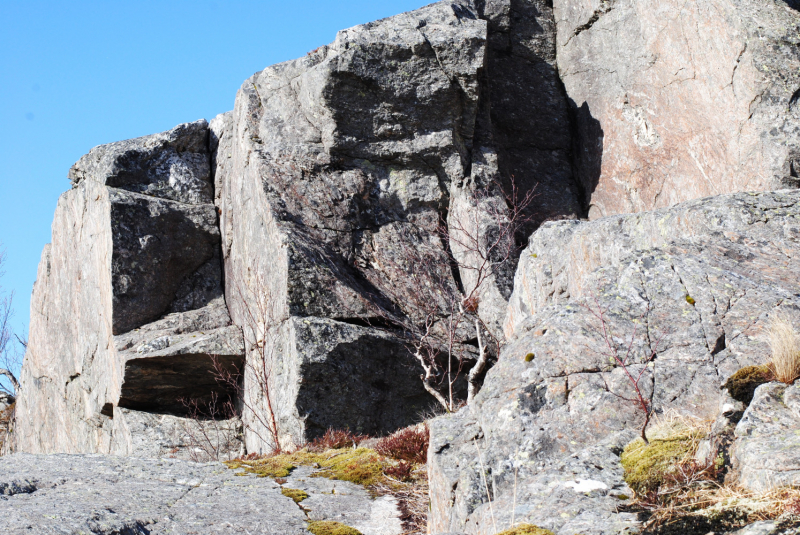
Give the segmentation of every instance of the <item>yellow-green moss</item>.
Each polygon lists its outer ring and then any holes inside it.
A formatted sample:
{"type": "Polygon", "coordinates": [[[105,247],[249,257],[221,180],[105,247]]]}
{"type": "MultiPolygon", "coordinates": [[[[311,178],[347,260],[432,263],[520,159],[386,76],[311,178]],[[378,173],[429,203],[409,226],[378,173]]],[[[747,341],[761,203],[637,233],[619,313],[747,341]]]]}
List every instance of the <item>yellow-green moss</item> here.
{"type": "Polygon", "coordinates": [[[728,389],[731,396],[738,401],[748,404],[752,401],[755,389],[762,384],[769,382],[773,379],[771,371],[767,365],[761,366],[749,366],[741,369],[731,376],[723,386],[728,389]]]}
{"type": "Polygon", "coordinates": [[[528,353],[525,358],[525,361],[528,362],[532,362],[535,358],[535,354],[533,353],[528,353]]]}
{"type": "Polygon", "coordinates": [[[648,445],[641,438],[637,439],[626,446],[621,456],[621,463],[625,473],[624,477],[627,484],[639,495],[656,490],[664,483],[665,476],[669,474],[678,464],[687,459],[692,455],[698,441],[701,437],[696,432],[685,432],[665,438],[652,439],[648,445]]]}
{"type": "Polygon", "coordinates": [[[307,523],[307,530],[316,535],[363,535],[358,530],[335,521],[312,521],[307,523]]]}
{"type": "Polygon", "coordinates": [[[284,496],[291,498],[295,503],[299,503],[308,498],[310,496],[304,491],[299,489],[283,488],[282,487],[281,492],[284,496]]]}
{"type": "Polygon", "coordinates": [[[226,462],[228,467],[234,469],[241,468],[260,477],[287,477],[295,467],[303,465],[318,465],[322,469],[313,476],[346,481],[366,486],[376,484],[384,478],[383,471],[384,467],[389,465],[373,450],[365,448],[351,449],[344,449],[330,450],[320,453],[311,453],[304,449],[290,454],[283,454],[263,459],[249,461],[237,460],[226,462]]]}
{"type": "Polygon", "coordinates": [[[690,296],[691,295],[686,295],[686,302],[691,305],[694,306],[696,303],[695,299],[690,296]]]}
{"type": "Polygon", "coordinates": [[[552,531],[532,525],[528,524],[522,524],[508,530],[502,531],[496,535],[554,535],[552,531]]]}

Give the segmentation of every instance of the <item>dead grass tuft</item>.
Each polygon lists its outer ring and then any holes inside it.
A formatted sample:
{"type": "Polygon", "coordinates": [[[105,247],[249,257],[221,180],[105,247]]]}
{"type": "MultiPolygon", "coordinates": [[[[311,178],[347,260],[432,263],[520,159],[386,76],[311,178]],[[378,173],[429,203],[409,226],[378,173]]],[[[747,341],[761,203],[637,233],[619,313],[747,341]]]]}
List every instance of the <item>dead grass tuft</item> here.
{"type": "Polygon", "coordinates": [[[768,328],[768,339],[771,350],[772,356],[769,366],[776,379],[785,383],[790,384],[800,377],[800,336],[795,330],[789,318],[778,314],[771,321],[768,328]]]}

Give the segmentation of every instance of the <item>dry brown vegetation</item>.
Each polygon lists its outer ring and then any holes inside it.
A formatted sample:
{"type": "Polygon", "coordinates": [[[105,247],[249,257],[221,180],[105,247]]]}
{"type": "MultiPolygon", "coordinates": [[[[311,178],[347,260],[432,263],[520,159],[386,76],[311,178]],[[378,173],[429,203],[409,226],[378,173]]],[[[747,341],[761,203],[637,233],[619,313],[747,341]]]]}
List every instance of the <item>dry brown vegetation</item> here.
{"type": "Polygon", "coordinates": [[[790,384],[800,377],[800,336],[795,330],[789,318],[785,316],[778,315],[771,320],[768,329],[768,340],[771,351],[771,359],[769,366],[775,378],[784,383],[790,384]]]}
{"type": "Polygon", "coordinates": [[[639,438],[627,446],[623,455],[626,481],[636,493],[634,504],[630,509],[648,514],[649,518],[645,525],[645,532],[657,534],[690,533],[737,529],[751,523],[800,513],[800,489],[778,488],[763,492],[753,492],[739,487],[734,483],[723,480],[724,467],[721,459],[714,456],[706,464],[695,459],[699,443],[710,431],[709,423],[672,413],[653,425],[650,444],[645,445],[639,438]]]}

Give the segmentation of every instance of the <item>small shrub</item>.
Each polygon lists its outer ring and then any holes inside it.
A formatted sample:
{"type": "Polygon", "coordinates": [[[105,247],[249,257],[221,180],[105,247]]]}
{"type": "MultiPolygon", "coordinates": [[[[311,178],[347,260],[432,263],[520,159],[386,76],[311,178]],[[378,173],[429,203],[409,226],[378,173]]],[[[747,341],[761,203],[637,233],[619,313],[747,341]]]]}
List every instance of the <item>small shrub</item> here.
{"type": "Polygon", "coordinates": [[[299,489],[281,488],[281,493],[285,496],[291,498],[294,502],[298,504],[310,496],[304,491],[299,489]]]}
{"type": "Polygon", "coordinates": [[[772,354],[772,358],[769,367],[775,378],[779,381],[790,384],[800,377],[800,336],[794,329],[792,324],[788,318],[783,316],[776,316],[770,323],[768,330],[768,339],[772,354]]]}
{"type": "Polygon", "coordinates": [[[624,477],[626,482],[638,496],[644,496],[650,492],[657,491],[664,483],[668,481],[667,477],[679,467],[688,462],[696,449],[700,437],[697,433],[686,431],[682,433],[664,438],[654,438],[647,444],[640,438],[635,440],[626,446],[621,456],[621,463],[625,472],[624,477]]]}
{"type": "Polygon", "coordinates": [[[752,400],[754,393],[758,386],[769,382],[774,379],[773,374],[768,366],[749,366],[739,370],[728,379],[723,386],[729,390],[730,396],[748,406],[752,400]]]}
{"type": "Polygon", "coordinates": [[[412,478],[412,474],[414,466],[413,464],[402,461],[397,465],[388,467],[383,472],[388,476],[392,477],[401,481],[410,481],[412,478]]]}
{"type": "Polygon", "coordinates": [[[312,521],[307,523],[307,530],[316,535],[363,535],[358,530],[335,521],[312,521]]]}
{"type": "Polygon", "coordinates": [[[399,460],[420,464],[425,464],[427,461],[427,452],[429,444],[429,431],[426,425],[420,425],[403,429],[391,435],[380,440],[376,445],[375,450],[382,455],[399,460]]]}
{"type": "Polygon", "coordinates": [[[358,443],[367,438],[366,436],[354,434],[348,430],[340,430],[328,429],[323,436],[313,440],[308,446],[308,451],[319,452],[332,449],[338,449],[350,447],[356,447],[358,443]]]}
{"type": "Polygon", "coordinates": [[[552,531],[529,524],[522,524],[515,527],[501,532],[496,535],[554,535],[552,531]]]}

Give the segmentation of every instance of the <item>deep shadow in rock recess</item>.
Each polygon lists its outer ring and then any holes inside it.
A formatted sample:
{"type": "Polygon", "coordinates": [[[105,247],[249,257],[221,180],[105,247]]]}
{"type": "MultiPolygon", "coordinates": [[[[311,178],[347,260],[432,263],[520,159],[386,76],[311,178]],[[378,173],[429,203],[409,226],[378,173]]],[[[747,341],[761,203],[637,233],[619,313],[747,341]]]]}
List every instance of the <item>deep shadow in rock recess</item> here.
{"type": "Polygon", "coordinates": [[[574,173],[580,187],[582,196],[582,203],[586,214],[590,216],[592,196],[598,185],[601,173],[604,144],[604,133],[601,123],[593,117],[588,103],[584,102],[579,108],[573,100],[569,99],[571,113],[573,137],[573,151],[574,173]]]}
{"type": "MultiPolygon", "coordinates": [[[[183,415],[190,413],[188,402],[196,402],[201,410],[205,409],[216,394],[216,403],[218,407],[235,397],[235,389],[219,381],[214,368],[214,357],[207,355],[175,355],[175,356],[132,359],[126,362],[124,379],[118,406],[125,408],[153,413],[183,415]]],[[[222,369],[236,375],[243,365],[243,356],[215,357],[222,369]]]]}

